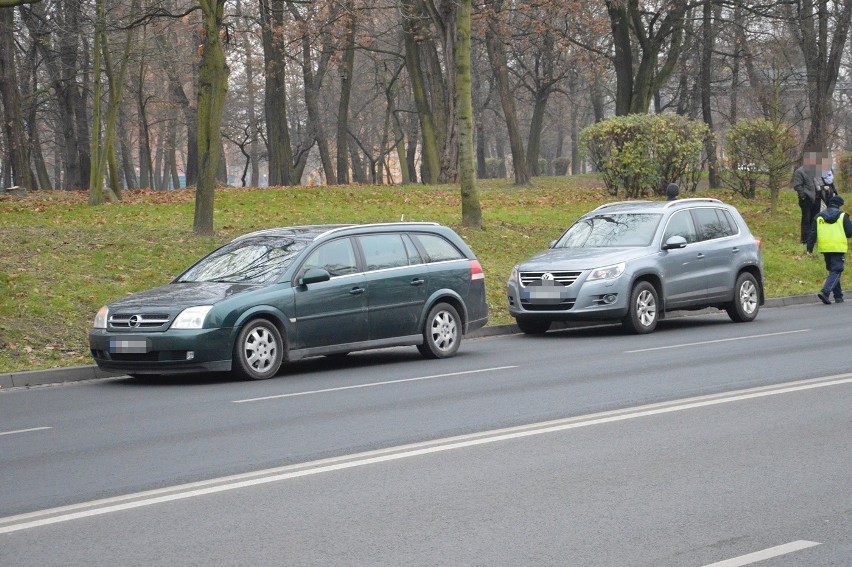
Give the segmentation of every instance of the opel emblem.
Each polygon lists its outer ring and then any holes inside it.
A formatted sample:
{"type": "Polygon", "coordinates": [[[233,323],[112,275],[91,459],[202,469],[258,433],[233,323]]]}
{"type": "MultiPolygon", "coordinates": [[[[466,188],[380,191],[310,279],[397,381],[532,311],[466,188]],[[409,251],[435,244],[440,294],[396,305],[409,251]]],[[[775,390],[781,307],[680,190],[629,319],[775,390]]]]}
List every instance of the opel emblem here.
{"type": "Polygon", "coordinates": [[[136,315],[132,315],[129,319],[128,321],[128,325],[133,328],[135,328],[139,326],[140,322],[140,316],[136,315]]]}
{"type": "Polygon", "coordinates": [[[554,277],[552,273],[545,272],[541,277],[541,281],[554,281],[554,277]]]}

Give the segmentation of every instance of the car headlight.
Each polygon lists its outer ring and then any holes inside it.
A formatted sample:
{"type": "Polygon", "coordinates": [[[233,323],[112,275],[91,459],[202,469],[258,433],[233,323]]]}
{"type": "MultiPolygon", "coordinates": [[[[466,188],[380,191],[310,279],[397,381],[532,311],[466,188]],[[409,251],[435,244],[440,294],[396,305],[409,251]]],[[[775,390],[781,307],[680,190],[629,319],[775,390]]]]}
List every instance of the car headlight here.
{"type": "Polygon", "coordinates": [[[191,307],[184,310],[176,317],[170,328],[175,329],[202,329],[206,316],[213,306],[208,304],[207,306],[201,306],[191,307]]]}
{"type": "Polygon", "coordinates": [[[626,263],[624,262],[617,264],[593,269],[589,275],[586,281],[592,281],[610,279],[616,278],[623,274],[626,268],[626,263]]]}
{"type": "Polygon", "coordinates": [[[109,310],[105,305],[99,309],[94,319],[93,326],[94,329],[107,329],[107,323],[109,310]]]}
{"type": "Polygon", "coordinates": [[[512,268],[510,276],[510,281],[518,282],[518,273],[517,266],[516,266],[512,268]]]}

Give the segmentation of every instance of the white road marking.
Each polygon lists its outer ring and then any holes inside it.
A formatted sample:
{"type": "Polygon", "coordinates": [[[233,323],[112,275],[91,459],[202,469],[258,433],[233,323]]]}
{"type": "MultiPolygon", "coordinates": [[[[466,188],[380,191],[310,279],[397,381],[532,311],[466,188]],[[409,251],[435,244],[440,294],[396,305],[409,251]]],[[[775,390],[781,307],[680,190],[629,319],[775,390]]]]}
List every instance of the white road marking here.
{"type": "Polygon", "coordinates": [[[809,332],[813,329],[800,329],[789,331],[754,335],[713,340],[656,347],[626,351],[623,353],[628,354],[687,347],[701,345],[753,339],[800,333],[809,332]]]}
{"type": "Polygon", "coordinates": [[[242,403],[309,395],[372,387],[386,385],[426,380],[470,374],[511,369],[518,367],[516,366],[503,366],[499,367],[472,370],[428,376],[361,384],[332,388],[267,396],[247,399],[235,400],[231,402],[235,403],[242,403]]]}
{"type": "Polygon", "coordinates": [[[62,522],[249,487],[391,461],[551,433],[710,406],[751,399],[852,383],[852,372],[833,376],[696,397],[526,425],[440,439],[367,452],[263,470],[104,499],[8,517],[0,518],[0,534],[9,533],[62,522]]]}
{"type": "Polygon", "coordinates": [[[783,555],[820,545],[821,543],[803,540],[799,540],[745,555],[718,562],[705,566],[706,567],[741,567],[783,555]]]}
{"type": "Polygon", "coordinates": [[[22,433],[37,431],[52,429],[52,427],[48,427],[38,427],[26,429],[17,430],[2,432],[0,432],[0,436],[22,433]]]}

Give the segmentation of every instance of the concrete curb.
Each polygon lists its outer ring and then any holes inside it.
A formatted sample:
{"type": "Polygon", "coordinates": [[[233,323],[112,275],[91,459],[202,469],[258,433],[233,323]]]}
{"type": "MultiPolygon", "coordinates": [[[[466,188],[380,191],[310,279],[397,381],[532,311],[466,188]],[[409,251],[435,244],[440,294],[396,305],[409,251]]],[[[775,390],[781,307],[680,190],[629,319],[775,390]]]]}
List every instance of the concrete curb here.
{"type": "MultiPolygon", "coordinates": [[[[106,372],[93,365],[68,367],[0,374],[0,392],[4,389],[73,382],[114,377],[123,374],[106,372]]],[[[763,308],[774,308],[818,303],[815,294],[766,299],[763,308]]],[[[465,338],[481,338],[519,333],[520,329],[514,324],[488,326],[468,334],[465,338]]],[[[553,325],[553,329],[583,328],[610,324],[604,321],[592,322],[559,322],[553,325]]],[[[671,318],[682,317],[717,312],[713,309],[689,312],[675,312],[667,317],[671,318]]]]}

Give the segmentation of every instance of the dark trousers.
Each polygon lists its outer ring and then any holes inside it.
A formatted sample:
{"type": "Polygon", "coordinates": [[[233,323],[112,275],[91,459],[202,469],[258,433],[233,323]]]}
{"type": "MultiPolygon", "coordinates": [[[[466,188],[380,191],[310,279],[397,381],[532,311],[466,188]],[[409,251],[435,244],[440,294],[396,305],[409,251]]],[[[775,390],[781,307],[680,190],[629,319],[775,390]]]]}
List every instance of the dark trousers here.
{"type": "Polygon", "coordinates": [[[835,299],[843,299],[843,294],[840,283],[841,275],[844,269],[845,261],[845,254],[841,253],[824,253],[825,265],[829,274],[821,291],[826,297],[833,293],[835,299]]]}
{"type": "Polygon", "coordinates": [[[812,201],[806,197],[799,199],[799,204],[801,211],[801,243],[806,243],[815,218],[819,213],[821,200],[817,199],[812,201]]]}

